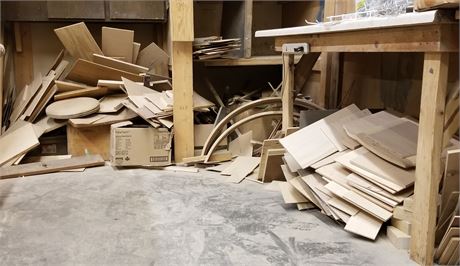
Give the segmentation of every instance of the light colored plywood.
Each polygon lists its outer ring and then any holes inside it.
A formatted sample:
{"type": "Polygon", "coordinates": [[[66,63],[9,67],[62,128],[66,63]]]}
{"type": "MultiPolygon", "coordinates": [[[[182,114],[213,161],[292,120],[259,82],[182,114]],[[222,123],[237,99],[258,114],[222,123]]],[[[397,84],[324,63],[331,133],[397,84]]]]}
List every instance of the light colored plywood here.
{"type": "Polygon", "coordinates": [[[252,131],[248,131],[229,143],[229,150],[232,154],[234,156],[246,156],[251,157],[253,153],[253,147],[251,143],[252,139],[252,131]]]}
{"type": "Polygon", "coordinates": [[[75,24],[60,28],[54,30],[56,34],[66,49],[74,58],[79,59],[92,60],[93,54],[103,54],[101,50],[94,39],[83,21],[75,24]]]}
{"type": "Polygon", "coordinates": [[[351,187],[347,182],[347,176],[351,173],[348,170],[339,164],[334,162],[335,163],[329,164],[327,165],[317,169],[316,170],[317,173],[331,181],[333,181],[339,184],[348,189],[351,189],[351,187]]]}
{"type": "MultiPolygon", "coordinates": [[[[39,145],[39,142],[33,127],[31,123],[25,123],[15,130],[8,134],[5,134],[0,137],[0,147],[2,147],[2,151],[0,154],[0,166],[5,164],[5,163],[18,156],[24,154],[39,145]]],[[[4,169],[3,167],[1,171],[3,173],[4,169]]]]}
{"type": "Polygon", "coordinates": [[[194,35],[193,12],[193,0],[170,0],[170,12],[171,34],[171,41],[192,42],[194,39],[194,35]]]}
{"type": "Polygon", "coordinates": [[[100,107],[98,113],[115,113],[122,109],[123,107],[123,103],[127,98],[128,97],[124,94],[120,94],[116,95],[112,95],[106,96],[101,99],[100,100],[100,107]]]}
{"type": "Polygon", "coordinates": [[[48,173],[71,169],[75,169],[85,167],[100,166],[105,164],[103,158],[99,155],[86,155],[88,156],[75,157],[68,159],[62,159],[53,161],[49,161],[45,163],[40,162],[7,167],[2,168],[0,175],[0,179],[10,178],[22,176],[35,175],[48,173]]]}
{"type": "Polygon", "coordinates": [[[441,193],[441,200],[440,205],[441,213],[448,203],[449,198],[453,192],[459,191],[460,182],[459,177],[460,149],[452,150],[447,151],[446,165],[445,167],[443,183],[441,193]]]}
{"type": "Polygon", "coordinates": [[[440,265],[444,265],[448,264],[452,256],[455,256],[457,259],[458,261],[458,257],[459,247],[460,237],[455,237],[451,239],[439,258],[438,262],[440,265]]]}
{"type": "Polygon", "coordinates": [[[116,59],[109,57],[96,54],[93,54],[93,62],[113,68],[128,72],[136,74],[148,72],[148,68],[131,63],[116,59]]]}
{"type": "Polygon", "coordinates": [[[411,236],[407,234],[395,227],[391,226],[387,226],[387,236],[390,241],[396,248],[401,249],[408,249],[410,245],[411,236]]]}
{"type": "Polygon", "coordinates": [[[99,64],[88,61],[87,60],[79,59],[73,66],[66,78],[72,81],[83,83],[92,86],[96,86],[99,80],[121,80],[121,76],[131,80],[135,82],[142,82],[142,77],[128,72],[109,67],[99,64]]]}
{"type": "Polygon", "coordinates": [[[398,219],[394,217],[392,217],[391,221],[391,225],[397,228],[406,234],[410,235],[411,233],[411,228],[412,224],[409,221],[398,219]]]}
{"type": "Polygon", "coordinates": [[[89,88],[90,87],[84,84],[72,82],[56,80],[55,83],[55,84],[57,87],[57,92],[62,93],[60,92],[65,92],[83,89],[89,88]]]}
{"type": "Polygon", "coordinates": [[[375,239],[382,225],[382,222],[368,214],[361,211],[356,214],[350,217],[344,229],[347,231],[357,234],[372,240],[376,240],[375,239]]]}
{"type": "Polygon", "coordinates": [[[302,195],[296,188],[289,183],[287,182],[281,182],[283,183],[279,183],[280,188],[284,201],[284,203],[288,204],[299,203],[307,203],[310,201],[302,195]]]}
{"type": "Polygon", "coordinates": [[[112,57],[123,57],[125,61],[130,63],[133,62],[133,49],[134,31],[130,30],[114,28],[104,26],[102,29],[102,51],[104,55],[112,57]]]}
{"type": "Polygon", "coordinates": [[[260,159],[259,157],[238,156],[232,163],[229,167],[222,172],[220,173],[223,175],[229,174],[230,175],[226,180],[226,182],[239,183],[248,175],[255,170],[255,168],[259,165],[260,159]]]}
{"type": "Polygon", "coordinates": [[[49,117],[57,119],[66,119],[82,117],[88,115],[95,113],[99,110],[99,101],[95,99],[86,97],[77,97],[79,98],[74,98],[55,102],[50,105],[46,108],[46,113],[49,117]]]}
{"type": "Polygon", "coordinates": [[[135,63],[137,62],[137,60],[140,50],[141,44],[136,42],[133,42],[133,58],[132,62],[135,63]]]}
{"type": "Polygon", "coordinates": [[[91,97],[98,98],[105,95],[109,92],[108,88],[104,87],[89,87],[87,88],[81,89],[60,93],[55,95],[54,98],[55,101],[79,97],[91,97]]]}

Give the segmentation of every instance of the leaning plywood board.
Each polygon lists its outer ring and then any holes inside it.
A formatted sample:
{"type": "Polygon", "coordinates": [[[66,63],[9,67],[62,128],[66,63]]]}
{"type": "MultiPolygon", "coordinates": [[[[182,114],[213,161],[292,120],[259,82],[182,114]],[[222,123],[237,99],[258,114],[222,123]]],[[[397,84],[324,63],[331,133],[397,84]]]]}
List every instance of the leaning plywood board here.
{"type": "Polygon", "coordinates": [[[392,226],[388,226],[387,229],[387,236],[390,241],[396,248],[401,249],[409,249],[410,245],[411,236],[403,232],[397,228],[392,226]]]}
{"type": "Polygon", "coordinates": [[[344,229],[348,231],[370,239],[375,240],[376,237],[382,225],[382,222],[364,212],[361,211],[356,214],[350,217],[344,229]]]}
{"type": "Polygon", "coordinates": [[[89,116],[83,118],[79,118],[69,119],[69,123],[73,126],[78,128],[81,127],[91,127],[95,126],[108,125],[132,119],[138,116],[138,115],[129,109],[123,108],[122,110],[116,113],[104,114],[97,114],[89,116]]]}
{"type": "Polygon", "coordinates": [[[169,77],[169,68],[168,70],[169,57],[167,53],[165,52],[154,43],[152,42],[150,45],[140,51],[137,60],[136,64],[149,68],[150,72],[159,75],[169,77]]]}
{"type": "MultiPolygon", "coordinates": [[[[366,116],[356,120],[346,122],[343,126],[344,130],[346,131],[347,135],[356,140],[357,140],[357,135],[362,133],[367,134],[379,131],[392,126],[403,122],[403,120],[385,111],[382,111],[377,113],[366,116]]],[[[354,148],[353,146],[349,148],[354,148]]]]}
{"type": "Polygon", "coordinates": [[[347,183],[347,179],[345,178],[351,173],[348,170],[339,164],[334,162],[334,163],[324,166],[320,168],[316,169],[316,173],[317,173],[331,181],[333,181],[339,184],[348,189],[351,189],[351,186],[347,183]]]}
{"type": "Polygon", "coordinates": [[[30,85],[26,85],[19,93],[14,102],[12,112],[10,116],[10,122],[12,123],[16,121],[23,114],[27,107],[27,106],[39,90],[42,84],[42,76],[40,75],[36,77],[30,85]]]}
{"type": "MultiPolygon", "coordinates": [[[[284,153],[284,149],[269,149],[267,152],[267,159],[265,163],[265,170],[261,180],[263,183],[268,182],[270,182],[274,180],[284,180],[284,174],[280,166],[284,163],[283,162],[282,157],[284,153]]],[[[261,169],[258,170],[261,171],[261,169]]]]}
{"type": "Polygon", "coordinates": [[[79,59],[92,60],[92,54],[102,54],[102,52],[83,21],[75,24],[60,28],[54,30],[56,34],[66,49],[74,58],[79,59]]]}
{"type": "Polygon", "coordinates": [[[138,55],[140,51],[141,44],[136,42],[133,42],[133,58],[132,63],[136,63],[137,61],[138,55]]]}
{"type": "Polygon", "coordinates": [[[252,131],[248,131],[235,139],[229,143],[229,151],[235,156],[247,156],[251,157],[253,153],[253,147],[251,143],[253,134],[252,135],[252,131]]]}
{"type": "Polygon", "coordinates": [[[451,239],[454,237],[459,237],[460,235],[460,228],[458,227],[449,227],[445,234],[444,235],[441,241],[435,254],[435,258],[439,258],[451,239]]]}
{"type": "Polygon", "coordinates": [[[391,225],[397,228],[403,232],[409,235],[411,234],[411,225],[412,225],[409,221],[398,219],[394,217],[392,217],[391,221],[391,225]]]}
{"type": "Polygon", "coordinates": [[[337,196],[341,198],[359,208],[367,213],[384,222],[390,219],[392,215],[392,213],[386,210],[365,198],[353,191],[347,189],[332,181],[325,186],[327,189],[337,196]]]}
{"type": "Polygon", "coordinates": [[[460,152],[460,148],[455,150],[451,150],[447,151],[446,165],[444,173],[444,177],[443,182],[441,193],[441,203],[440,207],[442,211],[448,203],[448,199],[452,192],[458,191],[460,186],[459,181],[459,170],[460,152]]]}
{"type": "Polygon", "coordinates": [[[55,80],[55,84],[57,87],[57,92],[61,93],[64,92],[72,91],[77,90],[89,88],[90,87],[84,84],[66,81],[55,80]]]}
{"type": "Polygon", "coordinates": [[[0,179],[11,178],[16,177],[42,174],[55,172],[64,170],[96,166],[101,166],[105,164],[104,159],[99,155],[86,155],[88,156],[75,157],[68,159],[64,159],[52,161],[49,161],[45,163],[40,162],[0,168],[0,179]]]}
{"type": "Polygon", "coordinates": [[[306,203],[310,201],[306,198],[295,189],[290,183],[286,182],[283,182],[279,184],[280,188],[284,201],[284,203],[288,204],[297,203],[306,203]]]}
{"type": "Polygon", "coordinates": [[[445,264],[451,265],[453,265],[448,263],[450,262],[452,257],[454,257],[455,258],[451,260],[456,264],[458,259],[460,237],[455,237],[451,239],[450,240],[447,246],[439,258],[438,263],[441,265],[447,265],[445,264]]]}
{"type": "Polygon", "coordinates": [[[39,142],[33,127],[31,123],[26,123],[20,127],[9,134],[5,134],[0,137],[0,145],[1,149],[0,156],[0,166],[4,164],[12,159],[29,151],[39,145],[39,142]]]}
{"type": "Polygon", "coordinates": [[[137,65],[120,60],[114,59],[110,57],[94,54],[93,57],[93,61],[96,63],[110,67],[114,68],[131,73],[138,74],[147,72],[149,69],[145,67],[137,65]]]}
{"type": "Polygon", "coordinates": [[[29,105],[23,114],[26,117],[30,117],[32,114],[37,108],[41,100],[46,97],[46,96],[53,86],[54,85],[55,73],[54,71],[51,71],[48,76],[47,76],[42,79],[42,83],[41,87],[32,100],[29,104],[29,105]]]}
{"type": "Polygon", "coordinates": [[[136,82],[142,82],[142,77],[138,75],[124,71],[102,65],[91,62],[83,59],[79,59],[73,66],[66,78],[73,81],[87,84],[95,87],[100,79],[109,80],[121,80],[122,76],[136,82]]]}
{"type": "Polygon", "coordinates": [[[334,163],[336,158],[337,158],[349,152],[349,150],[343,150],[345,151],[337,152],[311,165],[312,168],[317,169],[326,166],[326,165],[334,163]]]}
{"type": "Polygon", "coordinates": [[[230,177],[226,178],[226,182],[239,183],[248,175],[259,165],[260,159],[259,157],[240,156],[235,159],[235,161],[228,167],[232,169],[230,172],[230,177]]]}
{"type": "Polygon", "coordinates": [[[125,61],[131,63],[133,58],[133,49],[134,31],[130,30],[121,29],[108,27],[102,27],[102,51],[106,56],[115,57],[121,57],[125,58],[125,61]]]}
{"type": "Polygon", "coordinates": [[[96,98],[107,95],[109,90],[105,87],[88,87],[88,88],[70,91],[57,94],[54,96],[54,100],[56,101],[73,98],[78,97],[91,97],[96,98]]]}

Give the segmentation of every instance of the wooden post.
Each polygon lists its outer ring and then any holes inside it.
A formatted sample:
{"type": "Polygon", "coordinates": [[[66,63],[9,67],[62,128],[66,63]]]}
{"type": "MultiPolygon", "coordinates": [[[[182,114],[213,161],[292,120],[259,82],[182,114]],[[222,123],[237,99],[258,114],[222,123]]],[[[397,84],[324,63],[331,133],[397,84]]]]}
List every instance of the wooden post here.
{"type": "Polygon", "coordinates": [[[174,144],[175,162],[181,162],[184,158],[194,156],[194,138],[193,115],[193,70],[192,43],[194,38],[193,27],[193,0],[170,0],[170,7],[171,34],[172,46],[172,72],[173,92],[174,96],[173,101],[174,144]]]}
{"type": "Polygon", "coordinates": [[[283,72],[282,95],[282,129],[284,132],[288,128],[293,126],[293,103],[294,97],[293,93],[294,85],[294,54],[283,54],[283,69],[282,74],[283,72]]]}
{"type": "MultiPolygon", "coordinates": [[[[0,135],[2,134],[3,130],[3,83],[4,63],[4,54],[1,54],[0,52],[0,135]]],[[[0,18],[0,44],[3,45],[4,45],[3,36],[3,24],[0,18]]],[[[0,3],[0,13],[1,11],[1,1],[0,3]]],[[[5,49],[5,54],[6,52],[6,47],[4,47],[5,49]]]]}
{"type": "Polygon", "coordinates": [[[435,53],[425,53],[422,87],[421,103],[416,166],[416,172],[414,194],[414,209],[411,236],[412,234],[410,254],[413,260],[422,265],[429,265],[433,264],[433,256],[437,209],[437,201],[441,171],[441,158],[446,97],[449,54],[445,53],[433,52],[435,53]]]}

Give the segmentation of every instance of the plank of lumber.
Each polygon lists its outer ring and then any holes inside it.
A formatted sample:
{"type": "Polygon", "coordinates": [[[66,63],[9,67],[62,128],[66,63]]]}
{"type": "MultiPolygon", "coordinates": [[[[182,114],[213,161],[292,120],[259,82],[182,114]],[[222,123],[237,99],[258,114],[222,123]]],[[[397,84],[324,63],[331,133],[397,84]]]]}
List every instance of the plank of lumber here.
{"type": "Polygon", "coordinates": [[[65,81],[55,80],[55,84],[57,87],[57,92],[66,92],[76,90],[85,89],[90,87],[84,84],[72,82],[65,81]]]}
{"type": "Polygon", "coordinates": [[[42,84],[42,76],[37,76],[30,85],[26,85],[20,92],[16,98],[13,105],[13,109],[11,114],[10,117],[10,122],[13,123],[23,114],[27,107],[27,106],[36,94],[40,88],[42,84]]]}
{"type": "MultiPolygon", "coordinates": [[[[272,182],[274,180],[282,180],[284,179],[284,175],[282,170],[280,166],[283,162],[282,157],[285,151],[284,149],[269,149],[267,152],[267,160],[265,166],[265,172],[263,176],[261,181],[264,183],[268,182],[272,182]]],[[[259,166],[259,170],[260,172],[260,168],[259,166]]]]}
{"type": "Polygon", "coordinates": [[[54,98],[55,101],[61,100],[78,97],[92,97],[97,98],[103,96],[107,94],[109,90],[105,87],[100,87],[96,86],[98,87],[87,87],[89,88],[75,90],[61,93],[55,95],[54,98]]]}
{"type": "Polygon", "coordinates": [[[403,232],[409,235],[411,234],[411,228],[412,224],[409,221],[398,219],[394,217],[392,217],[391,220],[391,225],[397,228],[403,232]]]}
{"type": "Polygon", "coordinates": [[[456,256],[458,259],[458,253],[459,247],[460,237],[455,237],[451,238],[448,244],[444,250],[439,258],[438,263],[441,265],[450,265],[452,264],[448,264],[452,256],[456,256]]]}
{"type": "Polygon", "coordinates": [[[448,200],[453,192],[459,191],[460,181],[459,182],[460,154],[460,149],[451,150],[447,151],[446,164],[444,172],[444,176],[441,193],[441,199],[440,206],[441,214],[443,209],[445,209],[449,201],[448,200]]]}
{"type": "Polygon", "coordinates": [[[140,51],[137,60],[136,64],[145,67],[149,68],[149,73],[152,73],[166,77],[169,77],[169,71],[168,66],[169,62],[169,58],[168,54],[159,47],[153,42],[152,43],[140,51]]]}
{"type": "Polygon", "coordinates": [[[133,42],[133,56],[132,63],[134,63],[134,65],[137,61],[138,56],[140,51],[141,44],[136,42],[133,42]]]}
{"type": "Polygon", "coordinates": [[[396,248],[401,249],[408,249],[410,245],[411,236],[402,231],[395,227],[391,226],[387,226],[387,236],[390,241],[396,248]]]}
{"type": "Polygon", "coordinates": [[[37,175],[42,174],[55,172],[63,170],[91,167],[94,166],[101,166],[105,164],[104,159],[99,155],[86,155],[88,156],[75,157],[68,159],[57,160],[44,162],[40,162],[0,168],[0,177],[1,179],[18,177],[23,176],[37,175]]]}
{"type": "Polygon", "coordinates": [[[54,85],[54,81],[55,77],[54,71],[51,71],[49,74],[42,79],[42,85],[39,90],[33,98],[29,104],[27,108],[23,114],[26,118],[30,117],[37,107],[38,107],[39,103],[46,95],[52,87],[54,85]]]}
{"type": "Polygon", "coordinates": [[[101,99],[100,100],[100,107],[98,113],[115,113],[122,109],[123,107],[123,103],[127,98],[128,97],[124,94],[119,94],[115,95],[110,95],[106,96],[101,99]]]}
{"type": "Polygon", "coordinates": [[[86,26],[83,22],[78,23],[67,26],[60,28],[54,30],[56,34],[66,49],[74,58],[79,59],[92,60],[94,54],[103,54],[101,50],[94,39],[86,26]]]}
{"type": "Polygon", "coordinates": [[[435,231],[437,211],[437,202],[439,187],[439,179],[441,175],[441,158],[445,103],[446,97],[449,57],[449,53],[425,53],[424,60],[420,117],[417,152],[414,197],[414,217],[418,217],[413,222],[412,239],[410,252],[411,258],[420,264],[431,264],[433,256],[435,236],[435,231]]]}
{"type": "Polygon", "coordinates": [[[174,136],[175,158],[176,162],[181,162],[183,158],[194,156],[193,112],[193,73],[192,50],[192,42],[173,42],[172,60],[173,70],[173,93],[175,97],[173,97],[173,109],[174,136]]]}
{"type": "Polygon", "coordinates": [[[259,166],[258,179],[259,180],[263,180],[263,179],[265,175],[267,159],[268,159],[268,150],[271,149],[277,149],[282,148],[282,147],[278,140],[270,139],[268,140],[264,140],[263,142],[261,154],[261,161],[259,166]]]}
{"type": "Polygon", "coordinates": [[[284,203],[288,204],[297,203],[306,203],[311,202],[306,198],[293,186],[288,182],[283,182],[279,184],[281,192],[283,197],[284,203]]]}
{"type": "Polygon", "coordinates": [[[194,34],[193,11],[193,0],[174,0],[170,2],[170,9],[171,31],[171,41],[192,42],[194,39],[194,34]]]}
{"type": "Polygon", "coordinates": [[[134,31],[130,30],[115,28],[108,27],[102,26],[102,51],[104,55],[112,57],[123,57],[125,62],[133,63],[133,49],[134,31]]]}
{"type": "Polygon", "coordinates": [[[34,127],[29,123],[27,122],[15,130],[10,133],[2,135],[0,138],[0,147],[2,147],[2,151],[0,154],[0,166],[11,160],[19,155],[24,154],[39,145],[39,142],[35,132],[34,127]]]}
{"type": "Polygon", "coordinates": [[[295,67],[294,62],[294,54],[283,55],[283,70],[282,91],[282,109],[283,113],[282,118],[282,130],[284,131],[288,128],[293,126],[293,115],[294,85],[294,71],[295,67]]]}
{"type": "Polygon", "coordinates": [[[73,81],[83,83],[92,86],[96,86],[99,79],[106,80],[121,80],[121,76],[131,80],[135,82],[142,82],[143,78],[138,75],[106,66],[81,59],[78,59],[76,63],[73,66],[66,78],[73,81]]]}
{"type": "Polygon", "coordinates": [[[96,54],[93,54],[93,62],[113,68],[128,72],[136,74],[148,72],[149,69],[145,67],[131,63],[126,62],[121,60],[114,59],[110,57],[100,55],[96,54]]]}

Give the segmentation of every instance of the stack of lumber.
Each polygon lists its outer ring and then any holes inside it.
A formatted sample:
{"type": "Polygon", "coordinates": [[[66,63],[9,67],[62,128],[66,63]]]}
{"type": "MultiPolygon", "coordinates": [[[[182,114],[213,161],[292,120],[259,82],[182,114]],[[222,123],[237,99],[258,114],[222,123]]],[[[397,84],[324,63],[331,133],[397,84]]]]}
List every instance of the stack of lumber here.
{"type": "Polygon", "coordinates": [[[220,36],[211,36],[209,37],[199,38],[195,38],[193,45],[194,50],[193,54],[195,58],[201,60],[208,59],[217,58],[221,57],[230,51],[239,50],[241,46],[241,41],[239,38],[229,39],[224,39],[220,36]]]}
{"type": "Polygon", "coordinates": [[[409,119],[397,117],[385,111],[372,114],[367,110],[361,110],[353,104],[306,126],[278,141],[285,150],[282,168],[286,182],[279,184],[285,203],[297,203],[299,208],[316,207],[335,220],[345,223],[344,230],[374,240],[383,224],[392,218],[392,225],[388,229],[388,236],[399,248],[408,248],[410,239],[411,199],[415,177],[415,162],[418,125],[409,119]]]}
{"type": "MultiPolygon", "coordinates": [[[[46,76],[39,75],[29,84],[22,89],[16,97],[9,116],[7,130],[0,138],[2,150],[0,165],[3,174],[6,167],[19,164],[28,152],[40,145],[39,139],[43,134],[67,125],[69,155],[100,154],[107,161],[110,136],[109,125],[136,119],[153,127],[165,127],[169,129],[173,127],[172,117],[173,97],[172,86],[168,68],[169,56],[153,42],[141,50],[141,44],[134,41],[134,31],[108,27],[102,27],[101,46],[98,45],[85,24],[81,22],[54,30],[65,49],[61,51],[50,68],[46,70],[46,76]],[[95,149],[88,149],[83,145],[102,146],[95,149]],[[75,141],[85,141],[84,145],[75,141]],[[88,131],[90,127],[98,130],[88,131]],[[78,152],[73,152],[79,145],[78,152]]],[[[196,111],[207,112],[214,104],[195,93],[193,98],[196,111]]]]}

